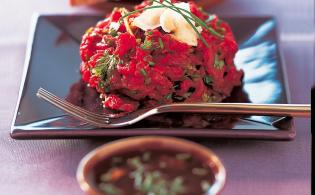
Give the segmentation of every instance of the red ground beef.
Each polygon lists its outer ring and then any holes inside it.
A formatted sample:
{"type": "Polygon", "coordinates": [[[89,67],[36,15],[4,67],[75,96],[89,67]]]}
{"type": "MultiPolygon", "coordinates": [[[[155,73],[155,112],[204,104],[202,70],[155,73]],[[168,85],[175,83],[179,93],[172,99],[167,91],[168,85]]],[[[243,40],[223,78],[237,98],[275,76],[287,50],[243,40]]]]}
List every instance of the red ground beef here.
{"type": "MultiPolygon", "coordinates": [[[[240,85],[243,72],[236,69],[233,60],[238,47],[231,30],[228,24],[213,14],[211,20],[206,23],[217,32],[224,36],[224,38],[220,38],[203,29],[201,34],[210,46],[206,46],[199,38],[197,47],[187,45],[174,39],[171,35],[166,33],[160,28],[145,32],[137,28],[133,30],[133,35],[126,31],[126,26],[122,23],[118,30],[110,29],[111,22],[119,22],[122,15],[122,10],[116,7],[111,14],[103,20],[98,22],[96,26],[89,29],[83,37],[80,47],[80,55],[82,60],[81,67],[82,80],[89,84],[89,86],[95,88],[100,93],[103,100],[103,106],[110,109],[118,111],[131,112],[141,107],[153,106],[167,103],[180,102],[219,102],[229,96],[234,87],[240,85]]],[[[190,6],[191,12],[204,21],[208,16],[191,1],[190,6]]],[[[135,7],[139,10],[149,5],[148,0],[135,7]]],[[[140,13],[135,13],[127,18],[130,21],[140,13]]]]}

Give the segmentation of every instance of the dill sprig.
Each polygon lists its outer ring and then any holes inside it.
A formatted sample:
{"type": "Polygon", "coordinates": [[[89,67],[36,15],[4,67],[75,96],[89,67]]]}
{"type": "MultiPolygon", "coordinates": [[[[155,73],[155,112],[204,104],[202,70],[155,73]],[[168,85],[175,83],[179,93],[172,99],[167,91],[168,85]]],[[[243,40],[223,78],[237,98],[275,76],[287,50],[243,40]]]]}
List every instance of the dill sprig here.
{"type": "Polygon", "coordinates": [[[159,4],[161,5],[146,7],[138,10],[132,11],[124,15],[120,18],[120,22],[126,17],[127,17],[135,13],[149,9],[161,8],[165,7],[170,9],[178,13],[189,23],[200,39],[208,48],[209,46],[209,44],[207,42],[197,29],[195,25],[192,22],[192,21],[196,23],[198,25],[203,27],[208,31],[215,36],[222,39],[224,36],[217,32],[212,28],[210,27],[203,21],[192,13],[182,8],[177,7],[172,3],[169,1],[165,0],[162,2],[165,2],[169,5],[166,5],[162,3],[158,0],[150,0],[159,4]],[[181,12],[184,12],[190,15],[187,15],[181,12]]]}

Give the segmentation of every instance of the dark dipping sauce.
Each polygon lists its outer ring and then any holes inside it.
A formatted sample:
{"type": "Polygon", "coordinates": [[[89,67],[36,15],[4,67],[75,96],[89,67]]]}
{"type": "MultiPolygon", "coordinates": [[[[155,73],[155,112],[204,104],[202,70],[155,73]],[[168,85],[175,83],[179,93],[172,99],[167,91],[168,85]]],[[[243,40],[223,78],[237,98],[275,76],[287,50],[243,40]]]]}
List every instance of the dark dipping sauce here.
{"type": "Polygon", "coordinates": [[[200,159],[188,153],[183,153],[172,151],[147,150],[142,152],[130,152],[123,154],[113,156],[98,164],[95,168],[93,177],[96,184],[97,189],[104,194],[109,195],[201,195],[206,193],[214,182],[214,174],[208,165],[200,159]]]}

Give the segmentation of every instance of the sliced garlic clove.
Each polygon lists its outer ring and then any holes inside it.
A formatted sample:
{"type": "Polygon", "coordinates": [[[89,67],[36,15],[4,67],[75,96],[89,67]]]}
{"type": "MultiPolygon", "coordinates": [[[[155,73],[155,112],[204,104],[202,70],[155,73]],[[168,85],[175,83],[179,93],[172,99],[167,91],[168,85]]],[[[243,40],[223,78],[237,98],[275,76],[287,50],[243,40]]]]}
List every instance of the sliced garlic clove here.
{"type": "Polygon", "coordinates": [[[186,43],[191,46],[197,46],[198,43],[196,33],[192,28],[183,28],[180,30],[178,30],[174,32],[174,38],[179,41],[182,42],[186,43]]]}
{"type": "Polygon", "coordinates": [[[160,23],[163,30],[168,33],[172,32],[176,29],[175,20],[173,19],[174,17],[175,16],[171,14],[173,13],[169,13],[173,11],[171,10],[167,10],[165,11],[164,11],[160,18],[160,23]]]}
{"type": "MultiPolygon", "coordinates": [[[[166,32],[171,32],[173,33],[172,37],[177,40],[181,42],[187,43],[189,45],[193,46],[197,46],[198,43],[197,38],[197,34],[191,26],[182,15],[175,11],[170,9],[166,9],[163,13],[160,18],[160,21],[162,29],[166,32]]],[[[188,3],[176,3],[175,6],[184,9],[190,12],[190,8],[188,3]]],[[[198,32],[201,32],[202,28],[201,27],[197,27],[198,32]]],[[[195,21],[191,21],[192,24],[195,25],[195,21]]],[[[187,13],[183,12],[185,15],[189,15],[187,13]]]]}
{"type": "Polygon", "coordinates": [[[117,31],[119,29],[120,25],[118,22],[111,22],[109,28],[109,29],[113,29],[117,31]]]}
{"type": "MultiPolygon", "coordinates": [[[[154,29],[160,26],[160,17],[166,8],[155,8],[153,9],[148,9],[142,12],[139,16],[134,19],[133,24],[135,26],[145,31],[149,30],[154,29]]],[[[153,6],[159,5],[159,4],[154,2],[152,5],[153,6]]]]}

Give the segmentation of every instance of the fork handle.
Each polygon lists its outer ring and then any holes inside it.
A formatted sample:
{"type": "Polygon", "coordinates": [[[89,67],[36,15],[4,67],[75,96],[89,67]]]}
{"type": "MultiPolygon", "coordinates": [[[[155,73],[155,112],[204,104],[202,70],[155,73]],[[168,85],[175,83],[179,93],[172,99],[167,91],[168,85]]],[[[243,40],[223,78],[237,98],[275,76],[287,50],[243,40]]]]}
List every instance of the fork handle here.
{"type": "Polygon", "coordinates": [[[304,117],[311,117],[311,104],[264,104],[242,103],[179,103],[177,104],[172,104],[159,106],[156,110],[160,113],[173,112],[186,112],[207,113],[211,113],[234,114],[246,114],[254,115],[277,116],[281,116],[304,117]]]}

